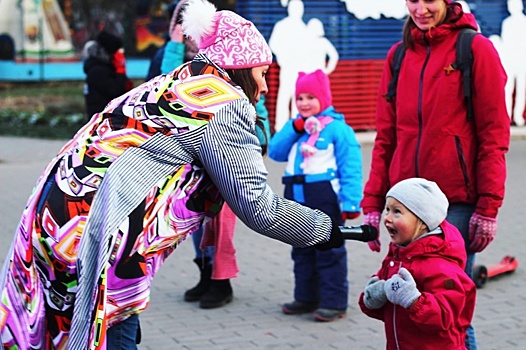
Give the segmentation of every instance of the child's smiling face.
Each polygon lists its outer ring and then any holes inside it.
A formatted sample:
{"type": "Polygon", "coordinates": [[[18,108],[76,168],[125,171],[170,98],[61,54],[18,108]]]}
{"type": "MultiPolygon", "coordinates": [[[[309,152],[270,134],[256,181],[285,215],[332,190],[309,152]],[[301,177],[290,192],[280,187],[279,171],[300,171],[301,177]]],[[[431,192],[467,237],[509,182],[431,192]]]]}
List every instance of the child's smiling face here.
{"type": "Polygon", "coordinates": [[[296,98],[296,106],[300,115],[305,118],[319,114],[321,111],[321,107],[320,102],[318,98],[311,94],[305,93],[300,93],[296,98]]]}
{"type": "Polygon", "coordinates": [[[388,232],[393,243],[399,245],[406,246],[427,231],[427,226],[414,214],[401,203],[392,197],[387,197],[386,202],[386,214],[384,220],[384,224],[388,232]]]}

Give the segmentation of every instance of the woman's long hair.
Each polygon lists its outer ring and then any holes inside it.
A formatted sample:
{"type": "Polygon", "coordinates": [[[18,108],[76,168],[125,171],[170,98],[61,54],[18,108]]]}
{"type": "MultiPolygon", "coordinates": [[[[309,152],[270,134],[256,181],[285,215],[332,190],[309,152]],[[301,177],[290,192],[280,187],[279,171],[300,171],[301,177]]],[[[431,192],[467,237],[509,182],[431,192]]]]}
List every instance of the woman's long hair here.
{"type": "MultiPolygon", "coordinates": [[[[255,106],[257,102],[256,101],[256,96],[259,92],[258,89],[258,85],[255,80],[252,74],[252,68],[245,68],[241,69],[225,69],[233,82],[240,86],[248,98],[251,104],[255,106]]],[[[261,119],[261,116],[257,115],[256,124],[259,127],[263,130],[265,130],[264,125],[261,119]]],[[[263,133],[267,142],[268,145],[268,138],[266,134],[267,133],[263,133]]],[[[263,154],[266,154],[266,148],[263,148],[263,154]]]]}
{"type": "Polygon", "coordinates": [[[402,37],[403,39],[403,44],[407,50],[414,47],[414,41],[411,34],[411,30],[417,26],[409,15],[405,22],[403,28],[403,33],[402,37]]]}
{"type": "Polygon", "coordinates": [[[240,86],[248,98],[251,104],[255,106],[256,102],[255,98],[258,91],[258,85],[253,77],[251,68],[246,68],[242,69],[225,69],[233,82],[240,86]]]}

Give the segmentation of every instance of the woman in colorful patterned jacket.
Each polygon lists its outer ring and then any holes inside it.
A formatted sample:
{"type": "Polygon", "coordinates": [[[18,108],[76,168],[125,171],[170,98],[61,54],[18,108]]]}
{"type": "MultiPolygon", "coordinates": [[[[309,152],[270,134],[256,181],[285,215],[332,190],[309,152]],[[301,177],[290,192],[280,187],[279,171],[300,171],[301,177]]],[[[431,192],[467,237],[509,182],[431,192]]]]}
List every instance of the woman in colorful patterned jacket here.
{"type": "Polygon", "coordinates": [[[343,245],[341,232],[327,215],[276,195],[265,182],[267,174],[255,129],[256,117],[254,106],[261,93],[267,93],[265,74],[272,60],[272,54],[263,37],[251,22],[230,11],[219,11],[205,0],[190,0],[182,27],[198,44],[200,51],[193,61],[183,65],[168,74],[156,77],[114,100],[100,113],[92,118],[62,149],[46,168],[27,203],[1,276],[0,335],[4,347],[23,349],[134,349],[139,315],[148,306],[152,279],[164,261],[177,246],[218,212],[224,200],[248,227],[264,235],[298,247],[315,246],[322,250],[343,245]]]}
{"type": "MultiPolygon", "coordinates": [[[[457,37],[463,28],[477,29],[476,19],[472,14],[463,12],[460,4],[447,0],[406,0],[409,15],[403,33],[403,42],[396,44],[389,50],[380,84],[376,116],[377,134],[373,150],[370,174],[364,189],[364,198],[361,204],[364,214],[364,223],[378,227],[385,202],[385,195],[390,187],[402,180],[413,177],[421,177],[436,182],[446,195],[450,203],[447,220],[459,229],[464,238],[467,254],[466,272],[471,275],[475,253],[480,252],[494,239],[497,229],[497,215],[504,196],[506,173],[505,155],[509,147],[510,123],[506,110],[504,90],[506,76],[497,52],[490,41],[482,35],[476,35],[472,41],[473,62],[471,75],[473,118],[468,118],[467,105],[463,92],[463,82],[460,71],[455,67],[457,37]],[[406,50],[399,74],[396,95],[391,102],[385,98],[392,75],[392,67],[396,45],[404,45],[406,50]]],[[[474,334],[469,328],[467,345],[470,350],[476,349],[474,334]]],[[[380,241],[368,242],[371,250],[380,252],[380,241]]]]}

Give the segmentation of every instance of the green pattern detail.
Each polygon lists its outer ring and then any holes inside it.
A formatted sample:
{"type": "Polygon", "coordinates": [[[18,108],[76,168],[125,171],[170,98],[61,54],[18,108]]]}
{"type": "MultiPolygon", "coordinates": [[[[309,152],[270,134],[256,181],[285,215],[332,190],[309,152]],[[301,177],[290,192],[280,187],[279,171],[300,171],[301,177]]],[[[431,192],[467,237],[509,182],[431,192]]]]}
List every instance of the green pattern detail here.
{"type": "Polygon", "coordinates": [[[163,116],[164,116],[171,119],[172,120],[180,122],[189,125],[200,127],[207,124],[208,122],[209,121],[189,118],[181,117],[175,114],[170,113],[162,108],[160,106],[159,109],[163,116]]]}

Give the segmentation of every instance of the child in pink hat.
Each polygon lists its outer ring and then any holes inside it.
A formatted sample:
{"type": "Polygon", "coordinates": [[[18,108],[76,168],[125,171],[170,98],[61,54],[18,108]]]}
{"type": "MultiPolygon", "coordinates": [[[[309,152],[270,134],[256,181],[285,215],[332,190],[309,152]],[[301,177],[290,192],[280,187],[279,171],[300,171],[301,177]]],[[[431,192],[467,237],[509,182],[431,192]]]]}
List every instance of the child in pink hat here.
{"type": "MultiPolygon", "coordinates": [[[[288,121],[281,130],[274,135],[270,142],[269,156],[276,161],[288,162],[283,180],[285,187],[285,197],[310,207],[321,210],[330,216],[335,222],[342,223],[348,219],[353,219],[359,216],[359,204],[362,197],[362,160],[360,146],[351,127],[345,123],[344,116],[336,111],[332,105],[332,96],[328,77],[321,69],[311,73],[300,72],[296,82],[296,105],[299,112],[297,117],[288,121]]],[[[345,245],[321,252],[312,247],[300,248],[292,248],[295,278],[294,301],[283,305],[281,310],[287,315],[313,312],[314,320],[329,322],[345,317],[348,305],[347,254],[345,245]]]]}

